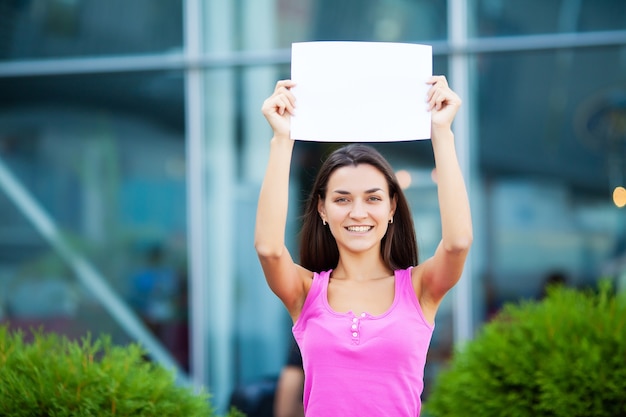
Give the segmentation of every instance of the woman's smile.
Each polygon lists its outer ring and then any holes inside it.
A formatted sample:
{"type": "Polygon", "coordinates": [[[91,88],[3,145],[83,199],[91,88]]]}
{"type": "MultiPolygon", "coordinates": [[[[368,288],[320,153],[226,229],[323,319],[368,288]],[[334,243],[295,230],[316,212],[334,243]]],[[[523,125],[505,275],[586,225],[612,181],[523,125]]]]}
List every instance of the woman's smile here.
{"type": "Polygon", "coordinates": [[[374,228],[372,227],[374,226],[350,226],[346,227],[346,229],[351,232],[362,233],[364,233],[369,231],[374,228]]]}

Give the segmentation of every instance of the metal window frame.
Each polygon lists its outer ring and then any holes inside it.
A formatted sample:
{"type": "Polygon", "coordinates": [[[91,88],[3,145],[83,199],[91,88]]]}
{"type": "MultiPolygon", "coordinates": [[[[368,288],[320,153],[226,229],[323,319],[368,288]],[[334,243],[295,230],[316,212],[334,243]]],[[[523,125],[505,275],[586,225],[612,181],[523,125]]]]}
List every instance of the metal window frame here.
{"type": "MultiPolygon", "coordinates": [[[[264,66],[288,64],[290,60],[290,49],[281,49],[266,51],[236,51],[221,53],[188,52],[189,48],[194,47],[192,43],[183,52],[132,56],[114,56],[13,61],[0,61],[0,78],[17,78],[24,77],[102,73],[178,70],[192,71],[200,69],[213,69],[227,67],[241,67],[264,66]]],[[[425,42],[433,46],[433,55],[463,55],[531,51],[587,48],[626,45],[626,30],[568,33],[499,37],[467,38],[461,42],[455,30],[454,40],[425,42]]],[[[191,30],[185,30],[188,34],[186,42],[191,42],[191,30]]],[[[187,0],[184,4],[192,4],[198,0],[187,0]]],[[[463,16],[453,16],[454,21],[459,21],[463,16]]],[[[458,0],[449,0],[453,2],[464,3],[458,0]]],[[[458,10],[455,5],[450,11],[458,10]]]]}

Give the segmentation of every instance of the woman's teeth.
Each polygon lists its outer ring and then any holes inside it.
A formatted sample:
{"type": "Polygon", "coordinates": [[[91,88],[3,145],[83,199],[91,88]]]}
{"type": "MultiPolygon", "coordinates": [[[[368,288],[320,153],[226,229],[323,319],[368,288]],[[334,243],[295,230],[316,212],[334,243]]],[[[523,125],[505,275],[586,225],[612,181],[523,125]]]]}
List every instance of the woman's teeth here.
{"type": "Polygon", "coordinates": [[[347,228],[347,229],[352,232],[365,232],[369,231],[372,227],[370,226],[351,226],[347,228]]]}

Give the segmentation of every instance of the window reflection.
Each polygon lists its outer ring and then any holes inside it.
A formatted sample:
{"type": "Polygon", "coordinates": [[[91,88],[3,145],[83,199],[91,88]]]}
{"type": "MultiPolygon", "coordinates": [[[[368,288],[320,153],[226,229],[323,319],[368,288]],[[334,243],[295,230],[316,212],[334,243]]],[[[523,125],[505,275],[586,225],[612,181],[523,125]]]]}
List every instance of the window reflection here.
{"type": "Polygon", "coordinates": [[[277,1],[277,11],[280,21],[278,47],[289,48],[292,42],[333,40],[348,41],[367,41],[410,42],[445,39],[447,35],[447,2],[391,0],[343,0],[339,2],[331,0],[299,0],[295,1],[277,1]]]}
{"type": "Polygon", "coordinates": [[[2,80],[4,94],[0,114],[0,155],[3,166],[32,201],[25,205],[15,201],[10,192],[2,201],[0,227],[7,237],[0,242],[0,253],[20,255],[2,258],[2,286],[12,296],[1,299],[3,320],[25,329],[38,323],[69,336],[110,333],[116,342],[125,343],[134,337],[123,325],[112,318],[97,286],[88,285],[49,238],[47,229],[52,226],[75,256],[93,267],[99,280],[112,289],[115,297],[129,308],[185,368],[188,364],[187,286],[185,142],[181,109],[175,106],[181,94],[163,95],[161,91],[144,87],[161,85],[182,88],[182,80],[167,74],[154,73],[143,77],[115,75],[113,81],[107,76],[95,76],[2,80]],[[134,86],[124,91],[105,87],[115,82],[134,86]],[[47,220],[42,223],[30,208],[41,211],[47,220]],[[169,102],[168,118],[160,117],[169,102]],[[144,102],[148,97],[158,103],[144,102]]]}
{"type": "Polygon", "coordinates": [[[613,0],[599,2],[594,0],[545,2],[540,0],[533,0],[522,2],[517,2],[502,0],[475,0],[470,3],[476,16],[477,36],[483,37],[504,36],[517,36],[543,34],[600,31],[623,30],[626,16],[626,9],[621,1],[613,0]]]}
{"type": "Polygon", "coordinates": [[[85,0],[58,0],[40,1],[18,0],[0,2],[0,60],[22,60],[136,54],[163,52],[181,49],[183,33],[181,1],[175,0],[164,0],[157,2],[143,1],[129,2],[122,0],[110,0],[105,2],[85,0]]]}
{"type": "Polygon", "coordinates": [[[479,96],[480,168],[485,181],[488,240],[482,290],[486,300],[485,315],[486,320],[504,303],[522,298],[535,298],[542,293],[545,280],[557,270],[565,276],[567,285],[578,287],[594,287],[599,278],[606,277],[607,267],[624,255],[623,243],[626,230],[623,221],[623,212],[613,203],[611,194],[626,171],[623,157],[626,146],[626,137],[616,135],[623,110],[623,102],[624,69],[621,48],[604,48],[481,55],[478,66],[479,96]]]}

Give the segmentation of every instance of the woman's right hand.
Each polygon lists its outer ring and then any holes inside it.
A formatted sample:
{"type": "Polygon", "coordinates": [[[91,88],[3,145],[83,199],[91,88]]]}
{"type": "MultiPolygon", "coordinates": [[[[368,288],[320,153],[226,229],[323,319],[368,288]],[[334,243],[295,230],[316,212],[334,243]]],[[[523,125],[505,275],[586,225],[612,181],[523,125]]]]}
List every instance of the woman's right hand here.
{"type": "Polygon", "coordinates": [[[290,80],[281,80],[277,82],[274,93],[264,101],[262,107],[262,111],[274,132],[274,137],[278,136],[290,138],[290,117],[294,114],[295,104],[295,97],[290,90],[296,83],[290,80]]]}

